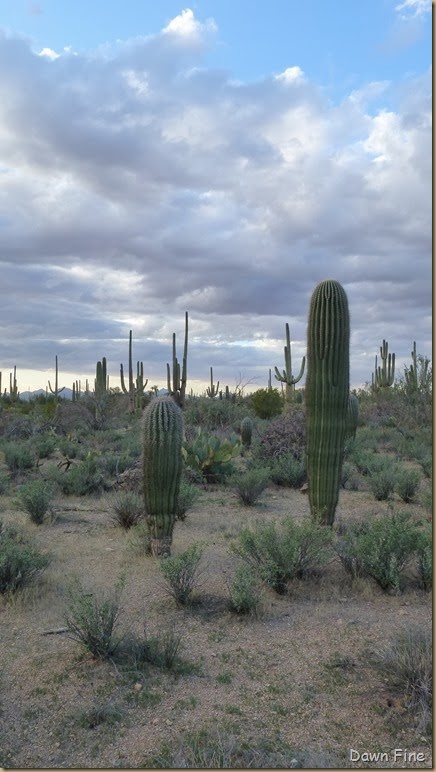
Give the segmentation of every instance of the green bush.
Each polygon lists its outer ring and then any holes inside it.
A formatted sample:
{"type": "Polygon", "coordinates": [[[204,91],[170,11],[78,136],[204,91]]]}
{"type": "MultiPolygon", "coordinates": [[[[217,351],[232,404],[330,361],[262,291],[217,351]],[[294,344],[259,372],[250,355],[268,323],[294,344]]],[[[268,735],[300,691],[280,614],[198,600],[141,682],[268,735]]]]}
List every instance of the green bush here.
{"type": "Polygon", "coordinates": [[[369,486],[376,500],[378,501],[391,499],[393,495],[397,482],[398,476],[398,465],[393,462],[388,458],[382,457],[376,457],[370,465],[369,476],[369,486]]]}
{"type": "Polygon", "coordinates": [[[402,691],[407,700],[407,707],[413,710],[420,724],[420,731],[427,729],[431,733],[432,687],[433,674],[432,659],[432,636],[431,629],[425,630],[420,627],[411,627],[410,629],[400,631],[378,656],[378,664],[393,680],[394,686],[402,691]]]}
{"type": "Polygon", "coordinates": [[[317,570],[325,564],[331,554],[332,534],[330,530],[322,527],[310,520],[297,524],[292,518],[288,517],[279,525],[272,523],[268,524],[257,522],[252,528],[247,527],[242,530],[237,541],[232,546],[232,550],[236,554],[253,569],[258,572],[259,576],[279,594],[285,594],[290,579],[307,577],[312,571],[317,570]]]}
{"type": "Polygon", "coordinates": [[[9,476],[7,472],[1,469],[0,470],[0,495],[6,495],[10,487],[10,480],[9,476]]]}
{"type": "Polygon", "coordinates": [[[268,485],[270,481],[270,476],[268,470],[257,468],[252,468],[234,478],[234,483],[235,492],[240,502],[246,506],[253,506],[257,501],[259,497],[268,485]]]}
{"type": "Polygon", "coordinates": [[[250,395],[250,401],[255,413],[259,418],[266,419],[270,419],[280,414],[283,409],[283,398],[277,389],[259,389],[250,395]]]}
{"type": "Polygon", "coordinates": [[[417,551],[419,580],[422,588],[423,589],[428,592],[432,589],[432,556],[433,552],[432,547],[432,524],[425,522],[419,535],[417,551]]]}
{"type": "Polygon", "coordinates": [[[173,597],[178,605],[185,605],[191,600],[192,592],[198,583],[199,575],[199,565],[203,552],[203,547],[199,544],[194,544],[179,555],[168,557],[160,561],[160,569],[164,579],[163,586],[167,593],[173,597]]]}
{"type": "Polygon", "coordinates": [[[262,588],[257,574],[248,564],[241,564],[236,570],[233,579],[227,584],[229,593],[231,609],[237,613],[246,615],[250,614],[255,615],[258,613],[262,600],[262,588]]]}
{"type": "Polygon", "coordinates": [[[361,522],[346,529],[345,536],[340,539],[338,554],[345,568],[355,575],[359,574],[371,577],[376,581],[383,590],[399,591],[402,573],[405,568],[418,548],[419,540],[419,526],[408,512],[396,512],[392,510],[389,514],[374,520],[361,522]]]}
{"type": "Polygon", "coordinates": [[[402,469],[398,472],[395,489],[403,502],[408,503],[412,502],[415,499],[421,478],[419,472],[413,469],[402,469]]]}
{"type": "Polygon", "coordinates": [[[112,512],[112,519],[115,524],[121,526],[124,530],[128,530],[138,522],[144,513],[144,504],[143,497],[136,493],[131,491],[121,491],[114,496],[110,503],[110,508],[112,512]]]}
{"type": "Polygon", "coordinates": [[[29,584],[40,576],[50,562],[50,557],[46,554],[41,554],[25,536],[16,528],[12,526],[3,526],[0,520],[0,593],[13,592],[29,584]]]}
{"type": "Polygon", "coordinates": [[[34,464],[34,458],[28,444],[11,441],[3,445],[3,449],[5,456],[5,462],[11,471],[14,473],[32,468],[34,464]]]}
{"type": "Polygon", "coordinates": [[[69,605],[65,614],[65,621],[72,639],[79,642],[90,653],[94,656],[103,659],[111,658],[121,643],[121,637],[116,637],[115,632],[121,611],[121,595],[124,588],[124,580],[120,579],[114,591],[108,593],[104,591],[98,592],[85,591],[78,580],[72,583],[66,592],[69,600],[69,605]]]}
{"type": "Polygon", "coordinates": [[[42,480],[34,480],[21,486],[18,495],[19,502],[21,506],[29,515],[32,522],[38,525],[42,524],[48,511],[50,511],[54,495],[54,486],[49,482],[42,480]]]}
{"type": "Polygon", "coordinates": [[[183,475],[180,484],[177,502],[176,519],[183,521],[186,519],[186,515],[190,509],[194,506],[200,496],[200,492],[196,486],[187,480],[183,475]]]}
{"type": "Polygon", "coordinates": [[[240,454],[241,447],[241,443],[235,434],[223,439],[218,436],[211,436],[205,433],[199,428],[193,442],[184,441],[182,449],[182,453],[186,464],[202,474],[205,480],[209,482],[218,482],[233,471],[232,462],[235,457],[240,454]]]}
{"type": "Polygon", "coordinates": [[[104,458],[96,455],[90,451],[83,460],[71,466],[70,468],[61,479],[60,483],[64,493],[79,496],[89,495],[100,492],[108,488],[104,473],[104,458]]]}
{"type": "Polygon", "coordinates": [[[305,458],[306,444],[306,424],[304,411],[298,407],[293,407],[288,412],[276,419],[270,422],[263,431],[259,442],[256,446],[253,453],[254,457],[264,462],[269,463],[275,459],[289,453],[299,460],[305,458]]]}
{"type": "Polygon", "coordinates": [[[305,458],[297,459],[292,453],[288,452],[274,460],[270,468],[270,473],[272,481],[278,485],[294,488],[299,488],[306,481],[306,465],[305,458]]]}
{"type": "Polygon", "coordinates": [[[47,433],[42,433],[37,435],[33,439],[33,447],[36,454],[38,458],[48,458],[54,453],[56,446],[57,439],[53,434],[47,433]]]}

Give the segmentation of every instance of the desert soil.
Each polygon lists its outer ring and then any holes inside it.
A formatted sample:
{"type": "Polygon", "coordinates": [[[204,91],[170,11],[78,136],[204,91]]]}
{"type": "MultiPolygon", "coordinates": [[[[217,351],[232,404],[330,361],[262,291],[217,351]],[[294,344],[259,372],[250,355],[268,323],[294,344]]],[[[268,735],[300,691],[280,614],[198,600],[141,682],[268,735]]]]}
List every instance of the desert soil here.
{"type": "MultiPolygon", "coordinates": [[[[280,746],[282,742],[324,767],[336,759],[345,767],[432,768],[430,738],[420,729],[402,697],[372,659],[396,633],[413,625],[430,626],[431,598],[412,584],[399,596],[386,594],[368,580],[351,582],[335,559],[321,576],[292,584],[284,597],[267,589],[259,617],[238,617],[228,608],[228,585],[238,561],[228,548],[241,527],[257,519],[269,521],[289,514],[298,519],[309,515],[309,499],[298,491],[271,486],[254,507],[241,507],[228,488],[216,487],[204,491],[184,522],[176,522],[172,554],[178,554],[196,541],[205,544],[200,582],[192,608],[178,608],[162,587],[158,561],[133,550],[130,535],[111,524],[106,497],[61,498],[57,502],[58,519],[51,525],[35,526],[3,496],[1,514],[5,523],[19,523],[53,559],[39,584],[10,598],[0,598],[1,661],[0,666],[0,766],[19,768],[139,768],[158,755],[164,743],[180,747],[184,733],[203,728],[233,735],[238,743],[258,746],[260,740],[280,746]],[[93,659],[67,633],[43,634],[65,626],[66,588],[75,576],[90,590],[113,588],[122,573],[126,578],[120,627],[133,633],[160,634],[173,623],[182,635],[181,658],[192,666],[177,676],[150,666],[142,672],[126,673],[119,664],[93,659]],[[349,762],[350,750],[391,753],[395,747],[425,754],[425,762],[349,762]]],[[[341,491],[337,519],[346,519],[383,512],[384,504],[375,501],[366,491],[341,491]]]]}

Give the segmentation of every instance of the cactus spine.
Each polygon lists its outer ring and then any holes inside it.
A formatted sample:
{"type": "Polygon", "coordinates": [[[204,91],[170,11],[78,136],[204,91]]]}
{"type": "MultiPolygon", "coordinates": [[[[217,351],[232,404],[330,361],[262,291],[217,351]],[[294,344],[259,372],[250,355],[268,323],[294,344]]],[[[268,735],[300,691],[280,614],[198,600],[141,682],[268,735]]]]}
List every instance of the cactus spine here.
{"type": "Polygon", "coordinates": [[[65,387],[63,387],[59,389],[58,386],[58,358],[56,354],[55,359],[55,388],[53,389],[50,383],[50,381],[48,381],[48,385],[51,393],[54,395],[55,399],[55,404],[59,403],[58,402],[58,398],[59,394],[63,391],[65,387]]]}
{"type": "Polygon", "coordinates": [[[285,384],[285,409],[293,400],[295,389],[295,384],[301,380],[304,372],[306,359],[304,355],[302,361],[298,376],[294,377],[292,373],[291,344],[290,337],[289,324],[286,323],[285,328],[286,340],[286,344],[284,348],[285,368],[281,374],[277,367],[275,367],[275,378],[280,382],[285,384]]]}
{"type": "Polygon", "coordinates": [[[307,352],[308,364],[305,393],[307,429],[307,469],[310,505],[312,516],[322,524],[333,525],[339,493],[344,444],[347,428],[349,385],[349,346],[350,328],[347,296],[342,286],[337,281],[327,280],[320,283],[314,290],[310,305],[307,338],[307,352]]]}
{"type": "Polygon", "coordinates": [[[170,396],[154,398],[144,411],[142,423],[143,437],[143,478],[145,510],[151,541],[151,552],[156,555],[170,555],[172,536],[176,514],[182,464],[183,419],[181,410],[170,396]]]}
{"type": "Polygon", "coordinates": [[[241,428],[241,436],[242,442],[244,447],[248,448],[251,446],[253,426],[253,421],[248,415],[241,420],[240,430],[241,428]]]}
{"type": "Polygon", "coordinates": [[[187,376],[187,360],[188,338],[188,312],[185,312],[185,328],[184,351],[181,370],[176,354],[176,334],[173,332],[173,355],[172,359],[173,371],[171,380],[171,373],[170,366],[167,362],[167,384],[168,392],[178,406],[183,408],[185,403],[185,399],[187,376]]]}
{"type": "Polygon", "coordinates": [[[214,385],[213,380],[213,369],[214,368],[210,367],[210,385],[206,390],[207,396],[213,399],[216,397],[219,391],[219,381],[218,381],[216,386],[214,385]]]}
{"type": "Polygon", "coordinates": [[[382,362],[382,366],[377,366],[377,354],[375,358],[375,371],[372,378],[372,386],[374,391],[379,391],[380,388],[385,388],[390,387],[394,383],[395,367],[395,353],[391,354],[388,354],[388,342],[384,339],[382,345],[380,348],[380,354],[382,362]]]}
{"type": "Polygon", "coordinates": [[[137,373],[136,384],[133,377],[132,343],[132,330],[130,330],[129,337],[129,363],[128,361],[129,374],[128,389],[125,383],[123,365],[120,365],[120,378],[122,391],[129,396],[129,412],[134,413],[136,408],[140,408],[142,395],[148,382],[148,378],[144,383],[143,370],[143,363],[138,361],[137,364],[137,373]]]}

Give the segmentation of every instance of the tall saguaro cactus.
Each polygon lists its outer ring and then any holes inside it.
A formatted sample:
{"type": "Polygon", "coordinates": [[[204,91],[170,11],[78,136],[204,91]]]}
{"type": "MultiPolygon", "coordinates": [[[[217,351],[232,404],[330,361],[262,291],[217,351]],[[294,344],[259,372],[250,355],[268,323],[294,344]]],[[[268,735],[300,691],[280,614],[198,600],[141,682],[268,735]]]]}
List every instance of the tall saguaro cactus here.
{"type": "Polygon", "coordinates": [[[287,322],[285,326],[286,340],[286,344],[284,348],[285,368],[280,374],[279,368],[275,367],[275,378],[280,382],[285,384],[285,409],[292,402],[295,390],[295,384],[301,380],[304,372],[306,358],[303,356],[302,362],[298,376],[294,377],[292,371],[291,346],[289,325],[287,322]]]}
{"type": "Polygon", "coordinates": [[[336,280],[325,280],[314,289],[310,305],[307,335],[307,357],[308,363],[305,392],[307,429],[307,469],[310,505],[312,516],[322,524],[333,525],[339,493],[344,444],[348,425],[349,371],[349,348],[350,328],[348,302],[345,290],[336,280]]]}
{"type": "Polygon", "coordinates": [[[154,398],[144,410],[142,422],[143,438],[143,479],[145,510],[151,541],[151,550],[154,555],[170,555],[173,531],[176,515],[182,465],[183,418],[181,410],[170,396],[154,398]]]}
{"type": "Polygon", "coordinates": [[[50,383],[50,381],[48,381],[48,385],[51,393],[54,395],[55,399],[55,404],[57,404],[59,394],[66,388],[64,387],[63,387],[59,389],[58,386],[58,358],[56,354],[55,359],[55,388],[53,389],[50,383]]]}
{"type": "Polygon", "coordinates": [[[395,372],[395,353],[391,354],[388,354],[388,342],[384,339],[382,345],[380,348],[380,354],[382,362],[381,366],[377,366],[377,354],[375,358],[375,370],[372,379],[372,386],[374,391],[379,391],[380,388],[387,388],[393,385],[395,372]]]}
{"type": "Polygon", "coordinates": [[[187,378],[187,360],[188,338],[188,312],[185,312],[185,329],[184,350],[182,364],[182,368],[180,368],[180,364],[177,358],[176,351],[176,334],[173,332],[173,355],[172,360],[173,370],[171,379],[171,371],[169,363],[167,363],[167,384],[168,392],[178,406],[183,408],[185,403],[185,398],[187,378]]]}
{"type": "Polygon", "coordinates": [[[128,389],[126,386],[124,376],[123,364],[120,365],[120,378],[122,391],[129,396],[129,411],[133,413],[135,412],[136,407],[140,407],[141,399],[148,381],[148,378],[144,383],[143,370],[143,362],[137,362],[137,375],[136,382],[134,381],[133,372],[132,347],[132,330],[130,330],[129,337],[129,357],[128,366],[129,370],[128,379],[128,389]]]}

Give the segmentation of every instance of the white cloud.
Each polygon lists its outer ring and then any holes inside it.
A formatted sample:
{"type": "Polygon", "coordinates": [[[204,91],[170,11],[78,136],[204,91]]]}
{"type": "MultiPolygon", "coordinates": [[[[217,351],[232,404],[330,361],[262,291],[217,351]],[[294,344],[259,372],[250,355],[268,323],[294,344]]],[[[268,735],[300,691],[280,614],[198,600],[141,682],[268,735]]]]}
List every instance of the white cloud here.
{"type": "Polygon", "coordinates": [[[400,14],[404,18],[408,18],[408,13],[412,16],[422,16],[428,13],[431,13],[432,7],[432,0],[405,0],[394,8],[397,12],[401,13],[402,11],[407,13],[400,14]]]}
{"type": "Polygon", "coordinates": [[[283,72],[275,76],[275,79],[289,84],[298,82],[302,82],[304,79],[304,73],[299,66],[294,66],[284,70],[283,72]]]}
{"type": "Polygon", "coordinates": [[[39,56],[48,58],[49,59],[53,61],[54,60],[58,58],[59,58],[60,54],[56,53],[53,49],[46,47],[45,47],[39,52],[39,56]]]}
{"type": "Polygon", "coordinates": [[[237,371],[264,372],[281,363],[285,321],[290,321],[297,359],[303,355],[308,304],[315,284],[329,274],[343,283],[349,296],[353,332],[352,377],[357,383],[370,379],[366,356],[373,357],[384,336],[398,355],[408,356],[414,339],[422,352],[430,353],[431,277],[431,72],[402,83],[369,82],[338,105],[328,102],[321,89],[296,66],[258,82],[235,83],[230,76],[202,67],[202,45],[212,27],[186,10],[157,35],[124,42],[91,55],[37,56],[23,40],[0,36],[0,170],[0,254],[8,257],[2,265],[3,300],[0,311],[4,366],[45,368],[54,359],[57,338],[74,342],[63,345],[64,368],[76,365],[79,373],[105,355],[116,373],[126,357],[126,341],[130,324],[152,381],[163,384],[173,330],[182,341],[184,311],[190,314],[190,377],[206,379],[211,364],[216,378],[231,385],[237,371]]]}

